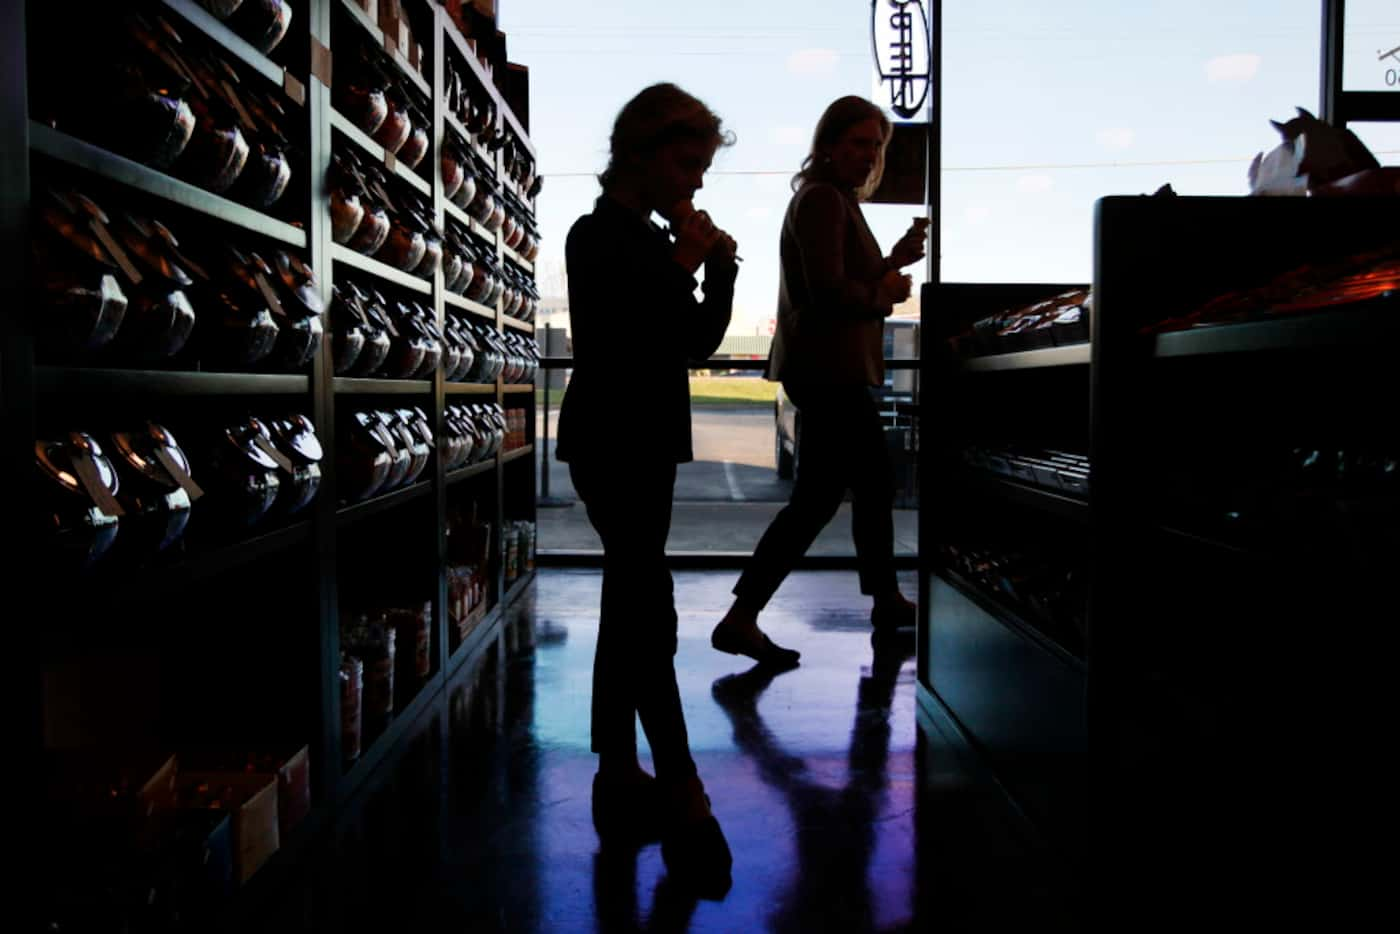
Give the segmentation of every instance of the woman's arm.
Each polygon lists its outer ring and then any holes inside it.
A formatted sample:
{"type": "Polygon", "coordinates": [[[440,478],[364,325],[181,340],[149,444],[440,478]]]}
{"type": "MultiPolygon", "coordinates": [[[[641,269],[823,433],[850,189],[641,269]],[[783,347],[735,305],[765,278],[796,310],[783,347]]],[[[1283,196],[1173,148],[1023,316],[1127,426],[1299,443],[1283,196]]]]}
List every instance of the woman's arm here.
{"type": "Polygon", "coordinates": [[[737,276],[737,264],[732,257],[718,256],[706,262],[702,301],[696,301],[692,290],[686,297],[689,306],[685,312],[685,336],[687,359],[694,361],[707,360],[720,345],[731,320],[735,281],[737,276]]]}
{"type": "MultiPolygon", "coordinates": [[[[894,302],[883,277],[872,280],[857,280],[848,275],[845,266],[845,228],[848,208],[844,198],[835,188],[825,185],[813,185],[801,194],[794,219],[803,274],[818,311],[832,317],[881,318],[890,315],[894,302]]],[[[884,278],[898,273],[884,268],[884,278]]]]}

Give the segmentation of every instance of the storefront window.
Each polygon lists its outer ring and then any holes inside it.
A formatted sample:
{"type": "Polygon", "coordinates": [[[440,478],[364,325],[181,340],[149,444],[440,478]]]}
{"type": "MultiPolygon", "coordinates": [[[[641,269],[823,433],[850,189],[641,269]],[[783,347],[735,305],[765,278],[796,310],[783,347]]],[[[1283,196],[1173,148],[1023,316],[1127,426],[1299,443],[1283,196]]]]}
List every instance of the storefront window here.
{"type": "Polygon", "coordinates": [[[1092,275],[1093,206],[1101,196],[1150,194],[1167,184],[1182,195],[1242,195],[1248,191],[1247,168],[1254,154],[1277,145],[1278,137],[1267,121],[1289,119],[1298,105],[1316,113],[1319,99],[1320,9],[1317,0],[1241,0],[1225,3],[1190,0],[1171,4],[1043,3],[1032,0],[1006,0],[994,3],[946,3],[944,9],[942,277],[945,281],[1087,283],[1092,275]]]}
{"type": "Polygon", "coordinates": [[[1343,87],[1345,91],[1400,91],[1400,10],[1392,0],[1347,0],[1344,30],[1343,87]]]}

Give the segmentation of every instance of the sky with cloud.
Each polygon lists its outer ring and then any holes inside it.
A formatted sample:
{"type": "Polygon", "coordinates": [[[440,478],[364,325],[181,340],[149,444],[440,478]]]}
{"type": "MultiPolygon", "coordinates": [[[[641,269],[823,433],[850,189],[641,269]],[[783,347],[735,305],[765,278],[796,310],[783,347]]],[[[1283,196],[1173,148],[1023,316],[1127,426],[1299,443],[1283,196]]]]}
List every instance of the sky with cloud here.
{"type": "MultiPolygon", "coordinates": [[[[949,0],[944,12],[942,277],[948,281],[1087,281],[1091,273],[1093,204],[1103,195],[1148,193],[1169,182],[1181,194],[1238,195],[1247,191],[1246,169],[1253,154],[1278,142],[1268,122],[1318,104],[1319,0],[1178,0],[1174,2],[1110,3],[1105,0],[949,0]]],[[[739,143],[719,155],[697,201],[738,239],[744,260],[736,297],[735,333],[760,333],[772,315],[776,293],[778,233],[792,175],[801,163],[818,115],[836,96],[874,93],[867,0],[712,0],[703,4],[616,0],[503,0],[501,18],[511,58],[530,66],[532,131],[546,180],[539,211],[544,233],[540,279],[557,281],[567,227],[589,208],[599,189],[592,176],[606,164],[608,131],[619,107],[637,90],[656,81],[671,80],[705,100],[735,133],[739,143]]],[[[1393,0],[1348,0],[1349,84],[1384,90],[1383,51],[1400,46],[1400,5],[1393,0]]],[[[869,205],[866,213],[885,248],[902,233],[915,209],[869,205]]],[[[1388,128],[1362,132],[1375,149],[1400,150],[1400,132],[1388,128]]]]}

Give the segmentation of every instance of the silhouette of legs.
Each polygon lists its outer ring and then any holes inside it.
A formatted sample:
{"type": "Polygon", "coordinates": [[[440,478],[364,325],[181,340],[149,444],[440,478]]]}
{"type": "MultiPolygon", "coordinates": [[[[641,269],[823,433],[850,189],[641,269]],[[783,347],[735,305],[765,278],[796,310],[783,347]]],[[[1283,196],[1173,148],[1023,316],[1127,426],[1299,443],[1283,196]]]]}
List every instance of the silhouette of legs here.
{"type": "Polygon", "coordinates": [[[852,527],[862,591],[874,599],[873,621],[878,627],[913,624],[912,606],[899,593],[893,562],[893,470],[874,397],[866,387],[784,385],[800,409],[802,418],[797,475],[789,505],[779,512],[760,540],[734,589],[736,600],[711,639],[720,648],[722,643],[765,664],[796,663],[795,652],[774,652],[758,627],[757,616],[838,510],[848,488],[852,495],[852,527]]]}

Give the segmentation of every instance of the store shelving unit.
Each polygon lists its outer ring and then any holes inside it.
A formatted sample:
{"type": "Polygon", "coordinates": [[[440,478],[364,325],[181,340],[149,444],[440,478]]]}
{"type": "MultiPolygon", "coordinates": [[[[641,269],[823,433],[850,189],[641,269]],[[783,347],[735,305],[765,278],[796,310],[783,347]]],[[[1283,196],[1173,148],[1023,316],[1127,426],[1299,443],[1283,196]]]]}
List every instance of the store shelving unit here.
{"type": "Polygon", "coordinates": [[[506,463],[530,456],[533,452],[533,445],[526,445],[506,452],[501,455],[501,462],[506,463]]]}
{"type": "MultiPolygon", "coordinates": [[[[1392,203],[1368,199],[1104,198],[1097,206],[1091,343],[966,359],[953,354],[935,328],[925,332],[924,358],[939,421],[924,432],[921,529],[924,604],[919,635],[919,703],[946,736],[955,737],[1010,799],[1029,835],[1089,890],[1148,901],[1188,853],[1204,886],[1231,878],[1243,852],[1255,869],[1297,853],[1326,850],[1317,835],[1275,840],[1272,822],[1300,801],[1345,801],[1355,771],[1299,774],[1292,766],[1299,734],[1361,750],[1384,725],[1386,704],[1379,662],[1352,658],[1317,627],[1341,625],[1348,645],[1359,633],[1343,620],[1366,620],[1387,603],[1382,582],[1396,556],[1397,490],[1382,483],[1343,495],[1319,479],[1292,488],[1288,465],[1295,449],[1400,457],[1391,362],[1400,326],[1398,295],[1286,317],[1261,306],[1243,320],[1157,334],[1156,327],[1226,292],[1262,285],[1282,273],[1395,243],[1392,203]],[[1086,572],[1087,622],[1083,652],[1061,641],[1001,592],[972,581],[937,557],[939,547],[979,533],[1000,539],[1008,551],[1048,546],[1086,572]],[[963,445],[1078,451],[1090,459],[1090,495],[1067,495],[968,467],[959,456],[963,445]],[[1282,714],[1276,704],[1305,695],[1297,714],[1282,714]]],[[[1066,286],[927,285],[922,301],[952,329],[997,310],[1029,304],[1066,286]]]]}
{"type": "Polygon", "coordinates": [[[305,231],[164,173],[128,159],[39,123],[31,123],[29,129],[30,150],[67,166],[126,186],[137,191],[297,248],[306,248],[308,241],[305,231]]]}
{"type": "Polygon", "coordinates": [[[404,272],[372,257],[366,256],[339,244],[331,244],[331,255],[334,262],[377,277],[387,283],[423,295],[431,295],[433,291],[433,284],[412,274],[404,272]]]}
{"type": "Polygon", "coordinates": [[[350,377],[336,377],[333,384],[334,392],[339,395],[427,395],[433,393],[433,383],[427,380],[354,378],[350,377]]]}
{"type": "Polygon", "coordinates": [[[494,323],[496,318],[495,310],[474,300],[451,293],[445,293],[444,298],[445,304],[456,310],[466,312],[494,323]]]}
{"type": "Polygon", "coordinates": [[[39,366],[36,373],[37,388],[43,393],[58,394],[77,394],[100,393],[166,395],[301,395],[310,392],[310,380],[306,375],[131,369],[64,366],[39,366]]]}
{"type": "Polygon", "coordinates": [[[340,508],[337,513],[338,521],[342,527],[383,513],[424,497],[432,492],[432,484],[424,479],[403,488],[375,496],[367,500],[340,508]]]}
{"type": "MultiPolygon", "coordinates": [[[[347,138],[375,163],[389,164],[385,148],[372,139],[334,108],[331,112],[331,127],[347,138]]],[[[431,185],[406,164],[395,159],[392,163],[392,171],[396,177],[424,195],[431,196],[431,185]]],[[[423,165],[427,164],[426,156],[423,165]]]]}
{"type": "MultiPolygon", "coordinates": [[[[422,301],[442,324],[448,308],[500,328],[522,324],[503,317],[500,310],[444,292],[441,274],[427,281],[333,243],[322,185],[334,146],[355,145],[369,160],[388,165],[394,179],[429,198],[438,225],[453,218],[507,259],[500,238],[444,200],[437,169],[445,124],[453,124],[493,172],[502,175],[501,156],[479,145],[444,108],[446,49],[470,50],[440,4],[405,0],[427,63],[425,78],[353,0],[308,0],[294,4],[293,25],[274,63],[191,0],[147,0],[154,9],[173,15],[182,35],[207,37],[247,81],[264,81],[284,91],[289,124],[301,135],[300,200],[279,205],[291,222],[246,207],[30,119],[25,105],[26,37],[22,3],[5,13],[9,93],[6,98],[3,229],[9,239],[0,392],[5,427],[4,478],[19,503],[34,487],[33,440],[58,418],[84,418],[86,398],[137,420],[158,412],[243,411],[303,412],[311,417],[325,449],[322,484],[315,502],[293,522],[222,539],[201,538],[178,558],[121,577],[96,573],[87,578],[101,604],[134,606],[154,593],[191,593],[190,583],[216,590],[265,565],[297,567],[295,603],[315,613],[289,620],[311,645],[298,684],[275,686],[313,703],[290,719],[311,727],[301,739],[311,751],[313,809],[276,856],[239,891],[230,910],[237,916],[271,898],[290,877],[306,874],[305,857],[344,829],[363,808],[365,795],[391,775],[415,737],[435,724],[447,729],[448,692],[499,642],[530,573],[507,590],[495,540],[491,546],[488,609],[465,644],[448,653],[445,562],[449,496],[470,488],[498,536],[504,520],[533,519],[534,481],[521,465],[502,467],[531,453],[527,447],[448,473],[436,457],[418,483],[357,504],[337,498],[337,415],[362,409],[418,405],[441,436],[445,406],[458,401],[497,401],[533,387],[445,383],[441,371],[419,380],[341,378],[332,373],[329,332],[312,366],[302,373],[244,373],[86,366],[40,360],[25,292],[29,190],[55,168],[67,178],[92,177],[118,187],[134,204],[165,203],[197,216],[207,230],[261,238],[297,252],[317,271],[324,302],[341,276],[369,277],[386,292],[422,301]],[[339,692],[341,587],[350,535],[383,525],[420,543],[440,559],[431,595],[433,672],[353,765],[342,765],[339,692]],[[337,53],[331,37],[343,28],[362,33],[385,52],[401,76],[431,103],[430,149],[424,176],[397,162],[335,110],[327,87],[313,69],[315,46],[337,53]]],[[[45,708],[37,700],[19,712],[31,729],[19,731],[26,754],[43,755],[45,708]]],[[[463,56],[523,143],[529,139],[474,55],[463,56]]],[[[54,642],[36,633],[19,647],[41,673],[54,642]]],[[[48,580],[38,555],[26,555],[16,564],[17,580],[48,580]]],[[[26,613],[46,604],[39,587],[20,586],[14,607],[26,613]]],[[[64,632],[69,649],[83,631],[64,632]]]]}
{"type": "Polygon", "coordinates": [[[280,87],[285,87],[286,70],[275,63],[210,13],[195,0],[160,0],[161,5],[168,11],[176,13],[189,25],[200,31],[234,58],[244,67],[280,87]]]}

